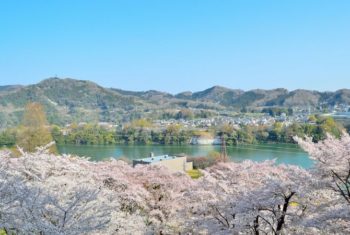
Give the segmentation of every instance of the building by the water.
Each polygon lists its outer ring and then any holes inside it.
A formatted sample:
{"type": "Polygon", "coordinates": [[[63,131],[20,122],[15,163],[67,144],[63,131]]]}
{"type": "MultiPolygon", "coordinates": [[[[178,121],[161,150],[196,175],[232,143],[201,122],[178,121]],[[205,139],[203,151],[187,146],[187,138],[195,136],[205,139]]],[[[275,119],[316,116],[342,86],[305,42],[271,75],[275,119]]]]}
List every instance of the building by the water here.
{"type": "Polygon", "coordinates": [[[193,163],[191,162],[187,162],[187,157],[185,156],[171,156],[167,155],[155,156],[154,157],[152,153],[151,156],[147,158],[133,160],[133,167],[134,167],[139,164],[147,165],[148,164],[156,165],[160,165],[164,166],[168,168],[172,171],[185,171],[185,172],[193,169],[193,163]]]}

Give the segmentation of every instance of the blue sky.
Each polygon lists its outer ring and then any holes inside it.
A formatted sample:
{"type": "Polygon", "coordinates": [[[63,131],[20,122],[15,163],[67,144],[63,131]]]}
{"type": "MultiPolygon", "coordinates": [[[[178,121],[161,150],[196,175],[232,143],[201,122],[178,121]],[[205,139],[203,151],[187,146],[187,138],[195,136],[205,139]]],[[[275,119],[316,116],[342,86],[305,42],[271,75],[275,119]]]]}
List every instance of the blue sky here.
{"type": "Polygon", "coordinates": [[[133,90],[142,90],[155,89],[175,93],[187,90],[195,91],[218,85],[247,90],[258,88],[268,89],[282,87],[292,90],[298,88],[322,90],[333,90],[350,87],[350,1],[346,0],[263,0],[168,0],[146,0],[142,1],[130,0],[32,0],[5,0],[0,2],[0,85],[13,84],[31,84],[52,76],[65,77],[94,81],[104,86],[133,90]]]}

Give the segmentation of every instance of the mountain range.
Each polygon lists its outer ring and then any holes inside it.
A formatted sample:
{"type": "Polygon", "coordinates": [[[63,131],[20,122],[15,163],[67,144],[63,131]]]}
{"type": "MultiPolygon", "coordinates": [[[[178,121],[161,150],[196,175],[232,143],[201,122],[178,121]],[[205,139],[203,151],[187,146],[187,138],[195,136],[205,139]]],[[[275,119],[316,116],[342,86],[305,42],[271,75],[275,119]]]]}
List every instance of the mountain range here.
{"type": "Polygon", "coordinates": [[[311,108],[315,109],[321,106],[350,105],[350,89],[344,89],[333,92],[322,92],[298,89],[291,92],[282,88],[270,90],[259,89],[246,91],[217,86],[198,92],[184,92],[174,95],[169,93],[152,90],[140,92],[129,91],[113,88],[105,88],[89,81],[70,79],[50,78],[33,85],[14,85],[0,86],[0,128],[17,125],[21,118],[24,107],[29,101],[42,103],[45,107],[49,121],[60,125],[72,122],[94,122],[98,121],[109,122],[126,121],[147,115],[155,117],[164,111],[184,109],[201,110],[207,110],[215,112],[222,112],[239,111],[243,108],[250,110],[260,110],[266,107],[305,108],[311,108]]]}

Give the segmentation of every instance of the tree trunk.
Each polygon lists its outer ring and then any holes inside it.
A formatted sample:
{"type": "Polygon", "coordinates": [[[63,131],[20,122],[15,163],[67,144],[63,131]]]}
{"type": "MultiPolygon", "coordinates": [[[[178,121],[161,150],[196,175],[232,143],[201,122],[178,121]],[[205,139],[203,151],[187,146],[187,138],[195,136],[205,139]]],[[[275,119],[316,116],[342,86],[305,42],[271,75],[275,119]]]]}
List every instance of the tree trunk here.
{"type": "Polygon", "coordinates": [[[253,230],[254,228],[254,233],[255,235],[259,235],[260,234],[259,231],[259,216],[256,216],[255,220],[254,221],[253,230]]]}
{"type": "Polygon", "coordinates": [[[6,235],[10,235],[10,232],[7,228],[3,228],[3,230],[4,230],[6,235]]]}
{"type": "Polygon", "coordinates": [[[291,192],[291,194],[287,197],[285,197],[285,199],[282,210],[282,214],[278,219],[277,221],[276,234],[280,234],[285,223],[285,217],[288,209],[289,203],[291,199],[295,194],[295,192],[291,192]]]}

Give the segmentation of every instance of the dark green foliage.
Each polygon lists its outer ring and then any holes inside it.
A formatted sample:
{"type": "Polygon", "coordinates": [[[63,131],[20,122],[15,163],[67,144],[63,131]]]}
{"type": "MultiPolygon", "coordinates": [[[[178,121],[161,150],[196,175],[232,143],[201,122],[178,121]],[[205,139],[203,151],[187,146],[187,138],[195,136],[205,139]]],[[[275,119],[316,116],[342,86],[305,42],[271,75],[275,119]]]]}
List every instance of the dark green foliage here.
{"type": "Polygon", "coordinates": [[[267,113],[271,116],[274,117],[279,116],[283,113],[287,114],[288,115],[293,115],[293,109],[289,108],[282,108],[272,107],[270,108],[264,108],[262,111],[262,113],[267,113]]]}
{"type": "Polygon", "coordinates": [[[132,144],[156,144],[175,145],[179,145],[188,144],[192,136],[192,131],[181,130],[181,127],[175,125],[173,126],[169,126],[166,130],[154,131],[139,129],[128,129],[123,131],[123,139],[125,143],[132,144]]]}
{"type": "Polygon", "coordinates": [[[65,137],[62,132],[60,128],[61,127],[54,125],[56,126],[52,126],[51,130],[51,134],[54,140],[57,144],[60,144],[65,143],[65,137]]]}
{"type": "Polygon", "coordinates": [[[54,138],[57,143],[76,144],[113,144],[117,143],[116,133],[115,130],[107,130],[106,128],[100,127],[97,125],[87,124],[82,126],[72,125],[65,135],[62,134],[60,130],[57,129],[57,127],[52,129],[53,133],[52,134],[54,138]]]}
{"type": "Polygon", "coordinates": [[[253,143],[265,143],[269,142],[278,143],[295,143],[293,137],[296,136],[303,137],[308,136],[313,138],[313,141],[317,142],[326,138],[328,133],[338,138],[341,136],[342,131],[344,128],[339,124],[329,117],[327,118],[317,117],[315,124],[304,124],[294,123],[288,126],[285,126],[281,123],[277,122],[271,127],[257,126],[241,126],[241,128],[237,130],[231,129],[227,127],[223,131],[223,127],[217,128],[216,133],[220,136],[224,136],[227,145],[234,145],[244,143],[250,144],[253,143]]]}
{"type": "Polygon", "coordinates": [[[8,129],[0,133],[0,146],[14,146],[16,143],[16,137],[17,131],[14,129],[8,129]]]}
{"type": "Polygon", "coordinates": [[[181,128],[176,126],[171,126],[165,130],[154,131],[147,128],[131,127],[127,127],[121,130],[107,129],[97,125],[87,124],[82,126],[73,125],[66,130],[64,130],[56,126],[52,127],[52,135],[55,141],[60,144],[134,144],[162,144],[177,145],[188,144],[192,136],[192,131],[181,130],[181,128]],[[64,136],[63,131],[66,132],[64,136]]]}

